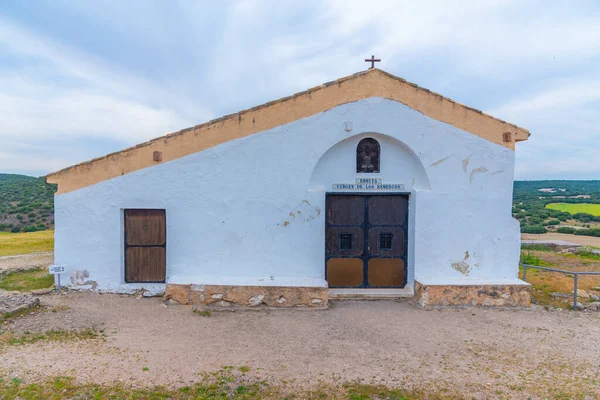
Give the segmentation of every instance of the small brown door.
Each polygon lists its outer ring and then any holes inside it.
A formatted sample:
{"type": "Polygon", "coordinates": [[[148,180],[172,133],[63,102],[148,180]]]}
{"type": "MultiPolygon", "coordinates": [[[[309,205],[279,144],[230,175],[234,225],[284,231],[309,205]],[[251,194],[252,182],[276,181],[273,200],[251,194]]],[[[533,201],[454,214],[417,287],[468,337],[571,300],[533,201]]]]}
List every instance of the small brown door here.
{"type": "Polygon", "coordinates": [[[404,195],[344,195],[330,194],[326,200],[327,215],[326,226],[326,278],[330,287],[365,288],[401,288],[406,284],[406,270],[408,197],[404,195]]]}
{"type": "Polygon", "coordinates": [[[125,282],[130,283],[153,282],[165,282],[166,278],[166,227],[165,210],[152,210],[130,209],[124,211],[125,219],[125,282]]]}

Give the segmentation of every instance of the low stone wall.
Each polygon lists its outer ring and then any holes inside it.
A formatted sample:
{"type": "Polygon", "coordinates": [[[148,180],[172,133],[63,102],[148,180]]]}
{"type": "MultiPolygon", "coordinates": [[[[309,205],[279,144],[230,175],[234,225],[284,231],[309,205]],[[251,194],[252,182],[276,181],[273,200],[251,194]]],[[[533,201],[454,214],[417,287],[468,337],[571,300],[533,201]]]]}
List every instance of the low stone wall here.
{"type": "Polygon", "coordinates": [[[531,286],[527,284],[519,285],[425,285],[415,280],[415,294],[414,299],[422,306],[474,306],[497,307],[531,307],[531,286]]]}
{"type": "Polygon", "coordinates": [[[263,305],[282,308],[301,307],[319,309],[328,307],[328,288],[314,287],[242,286],[208,285],[195,285],[167,284],[164,298],[173,300],[182,304],[195,305],[209,305],[217,307],[255,307],[263,305]]]}
{"type": "Polygon", "coordinates": [[[34,297],[29,293],[11,292],[0,290],[0,320],[3,315],[8,315],[22,311],[39,305],[40,301],[38,298],[34,297]]]}

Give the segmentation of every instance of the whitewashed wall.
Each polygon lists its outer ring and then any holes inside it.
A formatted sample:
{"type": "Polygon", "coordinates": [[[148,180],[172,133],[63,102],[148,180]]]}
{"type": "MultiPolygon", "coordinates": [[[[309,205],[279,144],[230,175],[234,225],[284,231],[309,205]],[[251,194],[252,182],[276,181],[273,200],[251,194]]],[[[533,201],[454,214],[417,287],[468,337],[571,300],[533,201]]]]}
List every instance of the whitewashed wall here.
{"type": "Polygon", "coordinates": [[[382,178],[383,182],[404,184],[410,195],[409,224],[409,286],[416,279],[424,283],[516,283],[519,248],[518,222],[511,217],[514,153],[509,149],[425,116],[400,103],[379,98],[370,99],[342,105],[323,113],[240,139],[188,156],[141,170],[72,192],[56,196],[56,263],[68,267],[63,280],[102,290],[125,291],[145,285],[125,285],[123,277],[123,208],[165,208],[167,223],[167,282],[204,284],[324,286],[324,215],[325,191],[331,191],[332,183],[351,183],[365,174],[355,174],[356,145],[363,137],[374,137],[381,143],[381,173],[367,176],[382,178]]]}

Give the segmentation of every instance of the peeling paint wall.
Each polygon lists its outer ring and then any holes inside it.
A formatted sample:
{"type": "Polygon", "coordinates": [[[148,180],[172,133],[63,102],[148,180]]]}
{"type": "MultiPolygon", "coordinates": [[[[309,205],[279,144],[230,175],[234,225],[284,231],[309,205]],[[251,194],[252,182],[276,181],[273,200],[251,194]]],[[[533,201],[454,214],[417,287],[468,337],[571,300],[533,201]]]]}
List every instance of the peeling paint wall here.
{"type": "Polygon", "coordinates": [[[515,154],[512,150],[428,117],[400,103],[380,98],[371,98],[348,104],[266,131],[222,144],[200,152],[56,196],[56,263],[68,267],[63,282],[68,282],[71,271],[88,271],[84,281],[94,282],[99,290],[127,291],[156,285],[126,285],[123,279],[122,210],[126,208],[162,208],[166,210],[167,228],[167,282],[177,284],[324,287],[324,221],[325,193],[332,190],[332,183],[353,183],[355,178],[356,143],[365,136],[375,136],[381,143],[381,174],[373,174],[387,183],[402,183],[410,194],[409,225],[409,285],[416,279],[427,284],[459,282],[491,283],[516,280],[519,251],[519,223],[510,217],[515,154]],[[468,267],[456,269],[453,265],[467,262],[468,267]]]}

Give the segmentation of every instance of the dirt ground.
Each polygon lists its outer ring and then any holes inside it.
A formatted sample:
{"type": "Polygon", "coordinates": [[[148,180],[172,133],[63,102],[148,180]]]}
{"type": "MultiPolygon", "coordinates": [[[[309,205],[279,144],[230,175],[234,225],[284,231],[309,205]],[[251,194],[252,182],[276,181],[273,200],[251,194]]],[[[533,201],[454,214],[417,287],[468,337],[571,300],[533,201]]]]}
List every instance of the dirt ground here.
{"type": "Polygon", "coordinates": [[[28,254],[9,256],[4,256],[0,257],[0,272],[7,270],[19,268],[26,268],[47,267],[53,263],[54,257],[54,252],[40,252],[28,254]]]}
{"type": "Polygon", "coordinates": [[[249,367],[251,376],[278,384],[282,382],[308,388],[323,382],[330,384],[359,380],[365,383],[382,383],[390,387],[417,388],[433,391],[455,390],[481,398],[541,398],[553,393],[600,397],[600,345],[600,314],[567,311],[470,309],[424,310],[406,301],[333,302],[328,311],[281,310],[223,311],[205,317],[192,312],[190,307],[165,303],[159,298],[137,298],[130,296],[81,292],[68,292],[61,295],[48,295],[40,297],[47,310],[9,320],[0,326],[0,330],[22,333],[59,329],[95,328],[107,337],[83,341],[44,342],[0,348],[0,376],[34,380],[61,375],[74,377],[81,382],[110,383],[118,382],[139,387],[158,385],[177,387],[198,381],[204,372],[215,372],[224,366],[249,367]]]}
{"type": "Polygon", "coordinates": [[[532,240],[551,241],[556,240],[565,241],[578,244],[589,246],[600,247],[600,237],[596,237],[579,235],[566,234],[551,232],[543,234],[522,234],[521,236],[522,240],[532,240]]]}

